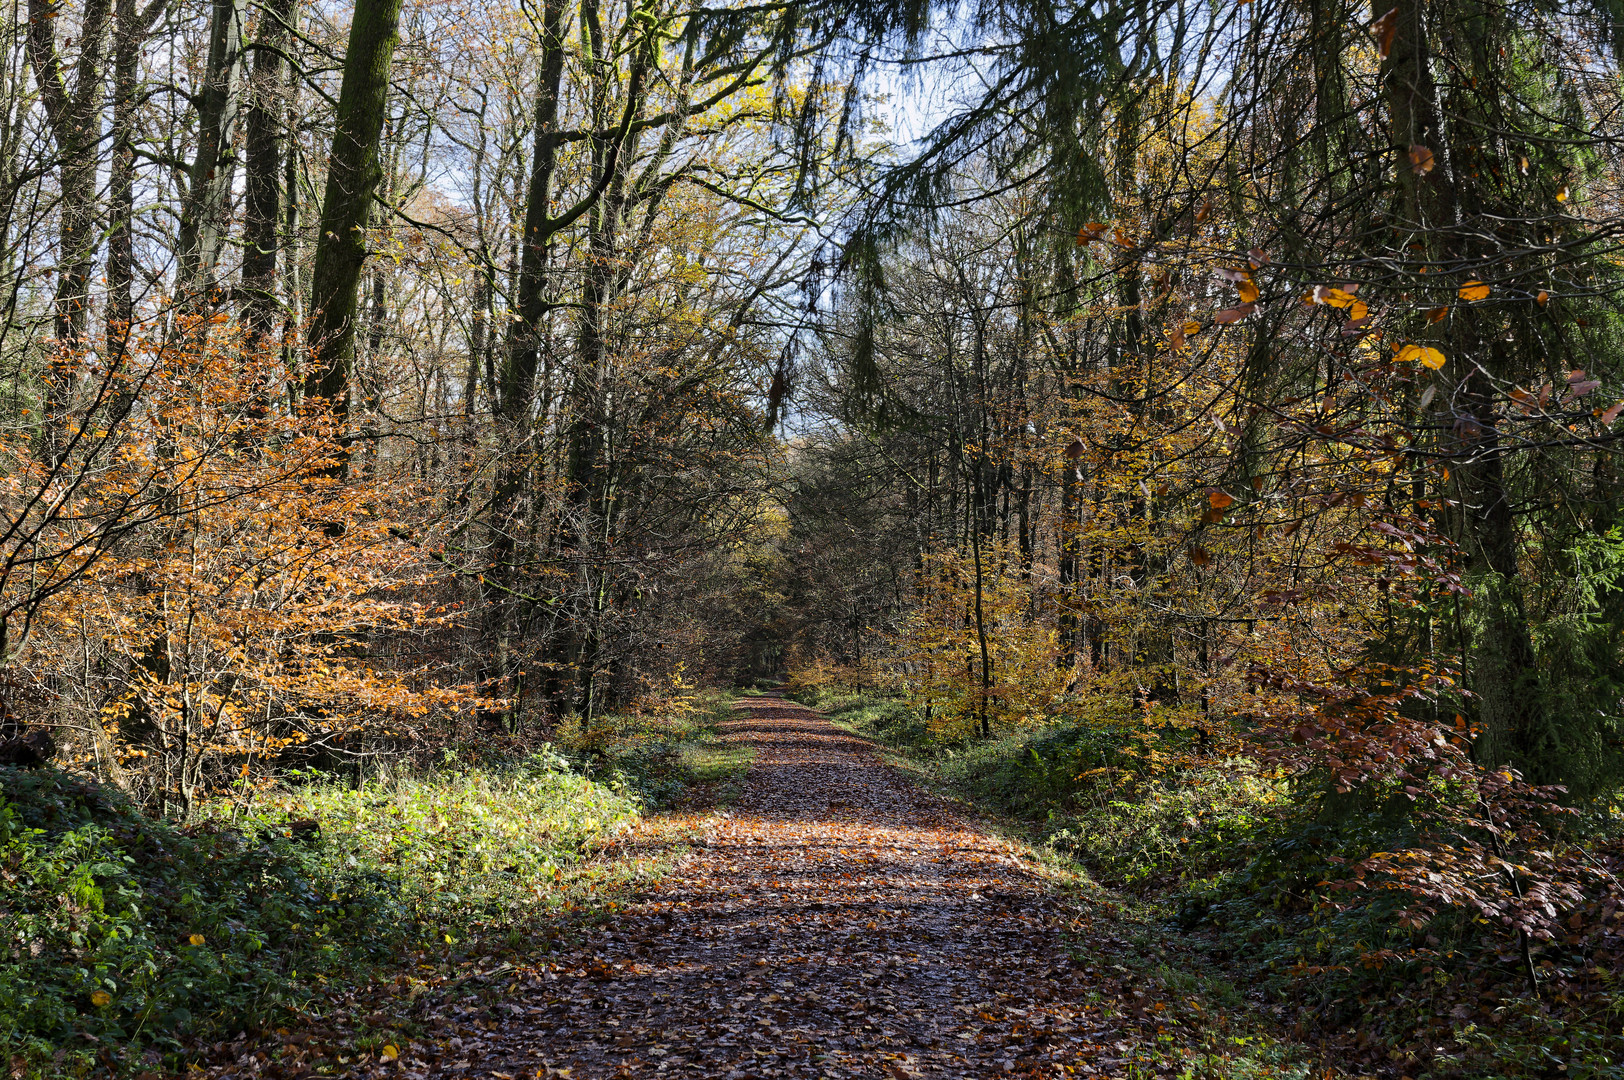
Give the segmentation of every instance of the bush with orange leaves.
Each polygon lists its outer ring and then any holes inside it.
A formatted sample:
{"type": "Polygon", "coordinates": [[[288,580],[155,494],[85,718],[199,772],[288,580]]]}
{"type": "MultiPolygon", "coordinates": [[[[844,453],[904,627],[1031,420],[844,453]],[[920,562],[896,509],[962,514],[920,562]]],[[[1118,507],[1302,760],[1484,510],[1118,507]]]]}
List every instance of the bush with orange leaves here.
{"type": "Polygon", "coordinates": [[[291,406],[289,373],[275,351],[251,348],[237,327],[219,321],[183,327],[172,340],[135,343],[118,363],[98,372],[94,356],[55,369],[75,392],[49,395],[61,404],[43,419],[50,438],[27,437],[22,423],[0,445],[11,532],[0,552],[0,613],[11,628],[6,656],[21,698],[33,691],[32,722],[56,725],[72,759],[163,812],[188,816],[203,796],[232,787],[247,795],[261,773],[294,763],[353,764],[439,745],[481,703],[442,654],[456,617],[454,602],[435,605],[444,569],[417,544],[400,540],[402,522],[422,520],[426,494],[375,452],[352,474],[343,417],[324,407],[291,406]],[[41,441],[63,449],[42,455],[41,441]]]}

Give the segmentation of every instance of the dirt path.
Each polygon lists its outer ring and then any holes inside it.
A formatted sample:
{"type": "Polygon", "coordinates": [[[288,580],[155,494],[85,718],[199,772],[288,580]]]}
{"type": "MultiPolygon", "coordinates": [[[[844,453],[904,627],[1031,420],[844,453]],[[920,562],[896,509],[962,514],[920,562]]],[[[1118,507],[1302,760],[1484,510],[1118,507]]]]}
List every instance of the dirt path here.
{"type": "Polygon", "coordinates": [[[879,762],[869,744],[839,730],[817,712],[770,696],[746,701],[725,735],[758,748],[739,800],[721,820],[707,843],[622,917],[509,1001],[507,1019],[434,1067],[436,1075],[739,1077],[1081,1075],[1115,1071],[1118,1033],[1083,1011],[1093,972],[1073,967],[1060,929],[1070,917],[1010,848],[879,762]]]}

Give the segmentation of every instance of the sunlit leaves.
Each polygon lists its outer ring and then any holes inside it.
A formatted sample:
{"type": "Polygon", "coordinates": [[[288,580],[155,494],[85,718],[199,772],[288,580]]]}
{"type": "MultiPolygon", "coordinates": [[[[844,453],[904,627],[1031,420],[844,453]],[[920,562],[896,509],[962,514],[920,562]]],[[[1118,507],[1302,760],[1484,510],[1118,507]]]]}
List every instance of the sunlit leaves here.
{"type": "Polygon", "coordinates": [[[1350,308],[1357,300],[1355,294],[1358,286],[1342,287],[1319,285],[1303,298],[1306,304],[1329,306],[1335,308],[1350,308]]]}
{"type": "Polygon", "coordinates": [[[1414,344],[1409,344],[1404,346],[1399,350],[1398,357],[1399,362],[1413,362],[1433,370],[1441,369],[1446,361],[1444,354],[1439,350],[1433,347],[1414,344]]]}

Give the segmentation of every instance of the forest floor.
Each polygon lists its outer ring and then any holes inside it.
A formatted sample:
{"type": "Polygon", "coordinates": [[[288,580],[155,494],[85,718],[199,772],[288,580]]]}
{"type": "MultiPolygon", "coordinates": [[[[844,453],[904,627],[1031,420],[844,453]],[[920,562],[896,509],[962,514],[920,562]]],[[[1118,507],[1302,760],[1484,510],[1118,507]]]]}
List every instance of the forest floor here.
{"type": "Polygon", "coordinates": [[[1171,935],[1148,934],[1105,896],[1086,894],[995,828],[884,763],[872,745],[805,707],[769,696],[743,699],[723,738],[754,747],[754,761],[726,805],[703,809],[680,832],[691,847],[671,871],[613,912],[497,969],[472,973],[488,990],[455,1006],[439,991],[418,999],[396,1020],[383,994],[369,1027],[400,1032],[349,1042],[348,1053],[311,1053],[334,1033],[280,1030],[281,1047],[247,1041],[215,1047],[210,1072],[218,1077],[306,1075],[524,1077],[888,1077],[1079,1076],[1208,1078],[1319,1075],[1285,1046],[1259,1034],[1263,1019],[1249,1003],[1214,1003],[1192,971],[1197,959],[1171,935]]]}

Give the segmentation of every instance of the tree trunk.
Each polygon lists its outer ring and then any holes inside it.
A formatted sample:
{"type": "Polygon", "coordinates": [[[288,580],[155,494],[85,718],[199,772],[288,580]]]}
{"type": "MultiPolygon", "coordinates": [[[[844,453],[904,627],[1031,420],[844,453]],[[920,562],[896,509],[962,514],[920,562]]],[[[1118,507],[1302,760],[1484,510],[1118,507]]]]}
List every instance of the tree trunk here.
{"type": "Polygon", "coordinates": [[[241,276],[246,320],[255,335],[265,339],[276,331],[278,311],[276,284],[282,212],[281,200],[283,163],[280,107],[283,95],[283,69],[281,51],[289,41],[297,0],[272,0],[264,10],[256,37],[252,73],[246,93],[244,248],[241,276]]]}
{"type": "Polygon", "coordinates": [[[184,301],[206,303],[214,286],[225,233],[225,209],[232,190],[237,155],[232,144],[241,98],[246,8],[246,0],[214,0],[207,65],[198,107],[198,147],[191,169],[178,233],[180,287],[184,301]]]}
{"type": "Polygon", "coordinates": [[[49,470],[60,467],[63,451],[61,415],[88,319],[89,290],[97,245],[97,192],[104,52],[112,0],[88,0],[81,26],[81,41],[72,92],[67,88],[53,30],[60,12],[60,0],[29,0],[27,50],[60,161],[60,240],[53,326],[59,351],[45,377],[46,399],[39,454],[49,470]]]}
{"type": "Polygon", "coordinates": [[[311,305],[312,315],[308,338],[313,360],[303,380],[306,397],[331,404],[339,414],[347,414],[349,384],[355,351],[360,281],[367,252],[367,231],[373,199],[382,177],[379,151],[393,55],[397,42],[401,0],[359,0],[354,14],[343,73],[312,277],[311,305]]]}

